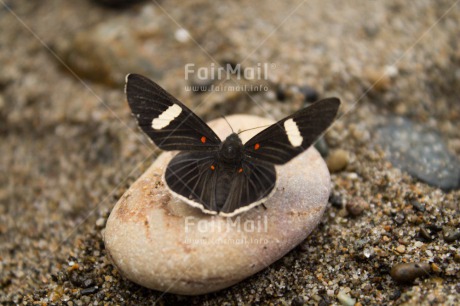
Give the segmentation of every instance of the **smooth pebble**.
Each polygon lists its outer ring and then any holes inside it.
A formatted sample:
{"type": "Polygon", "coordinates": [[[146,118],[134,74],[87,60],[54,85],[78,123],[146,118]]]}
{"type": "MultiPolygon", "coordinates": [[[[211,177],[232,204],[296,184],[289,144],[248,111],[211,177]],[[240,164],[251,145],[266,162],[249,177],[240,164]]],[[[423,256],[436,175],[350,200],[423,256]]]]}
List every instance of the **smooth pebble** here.
{"type": "MultiPolygon", "coordinates": [[[[173,156],[170,152],[162,154],[152,165],[128,190],[117,203],[108,219],[104,235],[105,244],[110,258],[121,274],[132,281],[149,288],[178,294],[191,295],[203,294],[219,290],[233,285],[265,268],[283,256],[306,238],[319,222],[325,210],[330,192],[330,177],[327,167],[320,155],[313,147],[286,164],[277,168],[278,177],[276,191],[271,198],[264,203],[265,207],[259,206],[235,217],[229,218],[207,215],[172,196],[164,185],[162,178],[166,165],[173,156]]],[[[226,118],[236,131],[273,123],[268,120],[252,116],[234,115],[226,118]]],[[[222,139],[231,132],[229,126],[222,118],[209,124],[222,139]]],[[[240,135],[244,142],[261,130],[251,130],[240,135]]]]}
{"type": "Polygon", "coordinates": [[[349,155],[348,151],[342,149],[338,149],[333,151],[332,151],[327,158],[327,165],[330,171],[333,172],[338,172],[343,170],[347,167],[349,160],[349,155]]]}
{"type": "Polygon", "coordinates": [[[393,266],[390,272],[391,277],[396,281],[402,283],[412,283],[416,278],[428,275],[432,271],[429,263],[424,262],[422,263],[403,263],[397,264],[393,266]]]}
{"type": "Polygon", "coordinates": [[[362,211],[368,210],[370,206],[369,205],[363,198],[359,197],[356,197],[346,204],[346,206],[347,212],[353,216],[358,216],[362,214],[364,212],[362,211]]]}
{"type": "Polygon", "coordinates": [[[319,99],[319,95],[317,91],[313,87],[306,85],[302,85],[304,86],[300,86],[299,89],[300,93],[302,93],[305,99],[305,101],[308,105],[308,103],[312,103],[318,100],[319,99]]]}
{"type": "Polygon", "coordinates": [[[444,239],[447,243],[451,243],[459,239],[460,239],[460,230],[456,229],[458,230],[448,230],[444,235],[444,239]]]}
{"type": "Polygon", "coordinates": [[[356,299],[352,298],[349,294],[344,291],[340,291],[337,295],[337,298],[342,305],[347,306],[351,306],[355,305],[356,301],[356,299]]]}
{"type": "Polygon", "coordinates": [[[443,138],[441,133],[426,126],[412,121],[403,117],[390,117],[385,124],[381,125],[377,130],[375,134],[374,141],[382,147],[386,156],[394,166],[406,171],[413,176],[433,186],[435,186],[447,191],[460,188],[460,160],[450,151],[443,138]]]}

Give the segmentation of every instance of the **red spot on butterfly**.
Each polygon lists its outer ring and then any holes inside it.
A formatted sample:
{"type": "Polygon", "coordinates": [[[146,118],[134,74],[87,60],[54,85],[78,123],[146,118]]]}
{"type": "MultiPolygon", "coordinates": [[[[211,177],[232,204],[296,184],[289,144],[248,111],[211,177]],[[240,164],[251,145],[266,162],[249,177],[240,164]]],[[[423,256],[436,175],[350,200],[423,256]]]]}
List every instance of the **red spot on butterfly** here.
{"type": "Polygon", "coordinates": [[[243,172],[243,168],[239,168],[238,173],[242,173],[243,172]]]}
{"type": "Polygon", "coordinates": [[[259,143],[256,143],[254,147],[255,150],[258,150],[260,147],[259,143]]]}
{"type": "Polygon", "coordinates": [[[201,142],[204,144],[206,141],[206,137],[204,136],[201,137],[201,142]]]}
{"type": "Polygon", "coordinates": [[[211,165],[210,169],[213,170],[215,170],[215,166],[213,165],[211,165]]]}

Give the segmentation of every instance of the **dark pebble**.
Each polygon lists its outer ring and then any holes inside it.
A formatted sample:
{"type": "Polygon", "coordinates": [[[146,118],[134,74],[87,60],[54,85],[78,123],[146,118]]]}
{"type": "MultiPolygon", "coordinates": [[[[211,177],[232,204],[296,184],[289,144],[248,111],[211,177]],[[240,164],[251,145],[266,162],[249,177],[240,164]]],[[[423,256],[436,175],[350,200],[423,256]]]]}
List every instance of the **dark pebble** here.
{"type": "Polygon", "coordinates": [[[425,228],[420,228],[419,235],[423,240],[429,242],[433,240],[434,239],[429,231],[425,228]]]}
{"type": "Polygon", "coordinates": [[[406,171],[411,175],[426,183],[447,191],[460,188],[460,162],[455,155],[450,152],[439,133],[420,124],[415,123],[408,119],[403,117],[395,118],[389,118],[386,124],[379,127],[375,138],[377,143],[384,149],[386,156],[394,166],[406,171]]]}
{"type": "Polygon", "coordinates": [[[405,217],[403,213],[397,213],[395,217],[394,216],[394,220],[397,225],[401,225],[404,224],[405,217]]]}
{"type": "Polygon", "coordinates": [[[239,76],[244,69],[241,65],[239,70],[236,70],[236,67],[238,67],[238,63],[236,61],[228,59],[225,59],[220,61],[219,62],[223,68],[224,67],[227,72],[233,73],[239,76]]]}
{"type": "Polygon", "coordinates": [[[343,201],[340,195],[337,195],[332,193],[330,196],[329,201],[333,207],[340,209],[343,207],[343,201]]]}
{"type": "Polygon", "coordinates": [[[330,304],[329,300],[325,299],[322,299],[318,304],[318,306],[329,306],[330,304]]]}
{"type": "Polygon", "coordinates": [[[92,287],[83,289],[80,291],[81,295],[87,295],[96,293],[99,289],[98,286],[96,286],[92,287]]]}
{"type": "Polygon", "coordinates": [[[87,288],[93,285],[94,283],[93,279],[86,279],[85,281],[84,279],[83,285],[86,289],[87,288]]]}
{"type": "Polygon", "coordinates": [[[392,295],[390,297],[391,300],[396,300],[400,298],[401,296],[401,291],[399,290],[395,290],[397,291],[394,291],[392,295]]]}
{"type": "Polygon", "coordinates": [[[416,278],[428,275],[431,271],[430,264],[428,263],[400,263],[393,266],[390,272],[391,277],[396,281],[402,283],[412,283],[416,278]]]}
{"type": "Polygon", "coordinates": [[[460,263],[460,253],[459,255],[458,253],[454,255],[454,261],[458,263],[460,263]]]}
{"type": "Polygon", "coordinates": [[[369,239],[359,239],[357,240],[356,240],[354,244],[356,249],[358,250],[362,250],[365,246],[369,244],[369,239]]]}
{"type": "Polygon", "coordinates": [[[318,92],[313,88],[307,85],[306,85],[299,87],[299,91],[304,97],[306,103],[309,104],[314,102],[318,100],[319,96],[318,92]]]}
{"type": "Polygon", "coordinates": [[[327,157],[329,153],[329,148],[324,138],[322,137],[315,142],[314,146],[319,152],[323,158],[327,157]]]}
{"type": "Polygon", "coordinates": [[[381,27],[374,23],[373,24],[369,24],[363,25],[363,29],[368,38],[373,38],[377,36],[381,29],[381,27]]]}
{"type": "MultiPolygon", "coordinates": [[[[192,88],[193,93],[197,94],[204,93],[210,91],[215,81],[212,77],[206,78],[199,78],[197,74],[192,77],[190,81],[190,85],[192,88]]],[[[210,72],[208,70],[208,76],[210,76],[210,72]]]]}
{"type": "Polygon", "coordinates": [[[456,229],[458,230],[455,230],[449,231],[444,234],[444,238],[445,242],[450,243],[451,243],[459,239],[460,237],[460,230],[456,229]]]}
{"type": "Polygon", "coordinates": [[[301,306],[305,305],[305,301],[303,297],[301,296],[297,296],[292,299],[291,304],[293,306],[301,306]]]}
{"type": "Polygon", "coordinates": [[[443,228],[441,226],[434,224],[431,223],[426,226],[430,231],[435,232],[439,232],[443,230],[443,228]]]}
{"type": "Polygon", "coordinates": [[[69,276],[68,274],[61,271],[59,271],[55,276],[57,279],[56,283],[57,282],[59,284],[63,284],[64,282],[69,280],[69,276]]]}
{"type": "Polygon", "coordinates": [[[69,276],[69,279],[71,283],[75,286],[79,287],[83,287],[84,280],[83,277],[79,275],[79,274],[74,271],[72,271],[69,276]]]}
{"type": "Polygon", "coordinates": [[[426,210],[424,205],[419,202],[415,200],[414,200],[412,201],[411,202],[411,203],[415,210],[422,212],[426,212],[424,211],[426,210]]]}
{"type": "Polygon", "coordinates": [[[278,101],[283,102],[286,100],[286,88],[285,90],[284,86],[278,86],[276,89],[276,97],[278,101]]]}

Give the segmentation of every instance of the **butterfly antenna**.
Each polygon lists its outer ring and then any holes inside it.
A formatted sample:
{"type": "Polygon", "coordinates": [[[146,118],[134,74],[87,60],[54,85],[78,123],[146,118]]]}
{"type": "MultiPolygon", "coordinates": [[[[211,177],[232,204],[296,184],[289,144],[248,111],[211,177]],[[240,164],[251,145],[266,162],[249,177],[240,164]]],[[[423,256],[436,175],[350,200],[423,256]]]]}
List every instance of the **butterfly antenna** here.
{"type": "Polygon", "coordinates": [[[230,128],[232,132],[233,134],[234,132],[234,131],[232,127],[228,121],[225,117],[226,116],[221,115],[224,120],[226,121],[230,128]]]}
{"type": "Polygon", "coordinates": [[[238,135],[243,132],[245,132],[251,130],[262,128],[270,126],[271,125],[262,125],[264,126],[260,126],[252,128],[247,129],[240,131],[237,133],[238,135]]]}

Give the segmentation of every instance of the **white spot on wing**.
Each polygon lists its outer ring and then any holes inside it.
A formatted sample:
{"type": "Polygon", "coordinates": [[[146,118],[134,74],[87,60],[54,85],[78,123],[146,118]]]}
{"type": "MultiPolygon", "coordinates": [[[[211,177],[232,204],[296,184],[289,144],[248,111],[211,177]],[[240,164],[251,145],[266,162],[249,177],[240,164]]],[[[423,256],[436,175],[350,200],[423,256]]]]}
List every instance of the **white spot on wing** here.
{"type": "Polygon", "coordinates": [[[303,137],[301,136],[300,131],[297,125],[293,119],[292,118],[287,120],[284,123],[284,128],[285,128],[288,139],[292,146],[297,147],[301,145],[303,141],[303,137]]]}
{"type": "Polygon", "coordinates": [[[152,121],[152,128],[156,130],[159,130],[164,128],[167,126],[182,113],[182,109],[179,105],[175,104],[174,104],[169,107],[161,114],[156,118],[155,117],[152,121]]]}
{"type": "Polygon", "coordinates": [[[127,93],[127,89],[128,79],[130,75],[131,74],[127,74],[125,77],[125,82],[124,93],[126,94],[127,93]]]}

